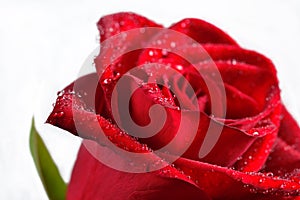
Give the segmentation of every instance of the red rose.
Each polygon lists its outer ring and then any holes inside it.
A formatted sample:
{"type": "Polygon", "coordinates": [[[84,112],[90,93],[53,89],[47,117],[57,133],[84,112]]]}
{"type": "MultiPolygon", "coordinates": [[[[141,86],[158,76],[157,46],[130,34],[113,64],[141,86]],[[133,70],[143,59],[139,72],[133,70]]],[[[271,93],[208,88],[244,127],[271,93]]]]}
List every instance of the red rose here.
{"type": "Polygon", "coordinates": [[[95,60],[97,72],[89,74],[78,79],[59,93],[55,106],[47,122],[86,139],[80,149],[68,189],[67,198],[72,199],[210,199],[293,199],[300,195],[300,130],[297,123],[281,103],[276,71],[272,62],[261,54],[241,48],[231,37],[216,27],[204,21],[196,19],[185,19],[173,25],[167,29],[141,16],[131,13],[118,13],[101,18],[97,25],[101,36],[101,52],[95,60]],[[172,143],[164,152],[160,150],[172,143]],[[145,46],[148,48],[135,48],[145,46]],[[156,134],[151,133],[154,129],[156,134]]]}

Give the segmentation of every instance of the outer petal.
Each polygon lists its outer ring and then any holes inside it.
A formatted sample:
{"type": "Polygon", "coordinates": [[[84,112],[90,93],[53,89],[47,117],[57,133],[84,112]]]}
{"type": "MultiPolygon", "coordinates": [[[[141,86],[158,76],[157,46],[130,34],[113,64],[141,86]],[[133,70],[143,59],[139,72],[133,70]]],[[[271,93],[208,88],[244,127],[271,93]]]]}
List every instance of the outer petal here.
{"type": "Polygon", "coordinates": [[[214,165],[203,163],[181,158],[175,162],[175,166],[183,171],[185,174],[190,176],[193,181],[197,184],[199,188],[205,191],[208,195],[214,199],[282,199],[286,196],[293,196],[300,195],[300,185],[298,180],[294,180],[289,177],[282,178],[274,176],[272,173],[257,173],[253,172],[245,173],[233,170],[229,168],[225,168],[214,165]]]}
{"type": "Polygon", "coordinates": [[[300,151],[300,130],[299,126],[296,121],[291,115],[285,107],[283,107],[282,114],[282,119],[280,127],[279,136],[281,139],[285,141],[288,145],[292,146],[295,150],[300,151]]]}
{"type": "Polygon", "coordinates": [[[68,187],[67,195],[67,199],[74,200],[95,199],[104,200],[108,200],[112,199],[117,200],[136,200],[141,199],[145,200],[168,199],[176,200],[187,199],[195,200],[200,199],[208,200],[209,199],[205,193],[198,188],[191,184],[183,181],[174,177],[175,173],[171,177],[161,172],[142,173],[142,174],[127,173],[115,170],[104,165],[97,160],[88,152],[84,146],[81,146],[76,163],[75,164],[70,183],[68,187]]]}
{"type": "Polygon", "coordinates": [[[227,34],[220,29],[213,25],[209,23],[199,19],[192,18],[188,18],[180,21],[168,28],[170,29],[178,31],[187,35],[192,38],[198,42],[203,44],[207,43],[216,44],[228,44],[238,46],[238,44],[227,34]]]}
{"type": "Polygon", "coordinates": [[[163,169],[155,172],[138,174],[121,172],[108,167],[97,160],[82,146],[80,149],[68,189],[67,199],[89,199],[93,198],[102,199],[162,199],[162,197],[177,199],[182,199],[187,196],[190,199],[210,199],[209,198],[216,199],[284,199],[289,195],[300,195],[298,190],[300,187],[298,181],[289,180],[285,178],[276,177],[267,173],[242,173],[230,169],[184,159],[182,158],[176,161],[175,165],[179,170],[163,169]],[[179,177],[183,173],[189,177],[200,188],[198,188],[179,177]]]}
{"type": "MultiPolygon", "coordinates": [[[[105,144],[105,138],[99,132],[99,127],[103,130],[105,135],[117,146],[133,152],[147,150],[146,146],[141,144],[125,132],[120,130],[117,126],[113,124],[102,116],[96,114],[89,100],[93,99],[95,93],[91,89],[94,83],[94,88],[98,88],[96,74],[92,74],[81,78],[76,81],[71,85],[75,91],[72,90],[70,86],[58,98],[54,108],[47,121],[47,122],[66,130],[83,138],[95,140],[100,144],[105,144]],[[84,96],[76,95],[79,90],[86,95],[84,96]],[[95,82],[91,84],[93,79],[95,82]]],[[[170,146],[169,152],[173,153],[177,156],[177,152],[185,148],[186,142],[192,139],[191,132],[196,131],[196,136],[192,143],[184,154],[184,157],[199,160],[199,150],[207,131],[209,123],[212,123],[211,127],[215,130],[221,129],[223,125],[218,122],[211,119],[203,113],[188,111],[181,112],[176,109],[170,108],[165,108],[169,118],[169,123],[166,123],[164,127],[154,138],[140,139],[139,141],[145,142],[149,147],[155,149],[165,145],[175,137],[176,133],[181,135],[175,138],[174,146],[170,146]],[[199,126],[194,130],[191,123],[195,123],[196,115],[200,115],[200,121],[199,126]],[[178,133],[179,124],[181,124],[181,132],[178,133]],[[174,133],[175,135],[169,134],[174,133]]],[[[224,166],[230,165],[243,153],[244,153],[255,138],[237,129],[224,126],[219,140],[208,156],[202,160],[224,166]],[[225,145],[230,146],[230,148],[223,149],[225,145]]],[[[139,112],[143,115],[148,112],[148,107],[133,107],[132,114],[139,123],[146,123],[139,117],[139,112]]],[[[151,106],[155,103],[154,98],[143,98],[143,92],[139,92],[134,99],[142,99],[145,105],[151,106]]],[[[99,97],[100,102],[105,100],[99,97]]]]}
{"type": "Polygon", "coordinates": [[[119,12],[121,13],[117,13],[109,15],[104,16],[98,21],[97,26],[100,33],[101,38],[101,42],[112,36],[120,33],[126,31],[137,28],[150,27],[162,27],[162,26],[140,15],[130,12],[119,12]]]}
{"type": "Polygon", "coordinates": [[[110,64],[114,63],[114,59],[119,59],[117,55],[123,55],[127,51],[131,51],[128,49],[134,49],[139,46],[145,41],[147,41],[153,36],[151,32],[141,33],[141,31],[134,31],[127,35],[126,31],[142,28],[149,27],[154,27],[161,28],[162,26],[142,16],[129,12],[122,12],[114,14],[105,16],[101,18],[97,24],[100,34],[100,40],[101,44],[100,47],[101,49],[99,55],[95,59],[96,68],[100,76],[103,70],[110,64]]]}
{"type": "Polygon", "coordinates": [[[300,165],[300,158],[299,143],[300,129],[297,123],[290,114],[284,106],[282,113],[282,119],[278,136],[275,146],[267,161],[264,171],[270,171],[281,176],[285,176],[288,175],[292,176],[300,181],[300,175],[299,171],[300,165]]]}

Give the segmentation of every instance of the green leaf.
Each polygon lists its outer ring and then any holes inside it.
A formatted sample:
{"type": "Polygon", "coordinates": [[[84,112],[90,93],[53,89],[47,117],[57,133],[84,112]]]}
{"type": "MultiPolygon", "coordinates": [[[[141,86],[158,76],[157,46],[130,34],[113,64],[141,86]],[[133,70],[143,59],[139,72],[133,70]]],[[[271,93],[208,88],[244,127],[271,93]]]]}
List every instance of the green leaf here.
{"type": "Polygon", "coordinates": [[[30,150],[36,167],[41,180],[43,184],[47,194],[50,200],[61,200],[65,199],[67,186],[60,174],[57,167],[54,162],[42,139],[37,131],[35,127],[34,118],[32,120],[32,124],[30,134],[30,150]]]}

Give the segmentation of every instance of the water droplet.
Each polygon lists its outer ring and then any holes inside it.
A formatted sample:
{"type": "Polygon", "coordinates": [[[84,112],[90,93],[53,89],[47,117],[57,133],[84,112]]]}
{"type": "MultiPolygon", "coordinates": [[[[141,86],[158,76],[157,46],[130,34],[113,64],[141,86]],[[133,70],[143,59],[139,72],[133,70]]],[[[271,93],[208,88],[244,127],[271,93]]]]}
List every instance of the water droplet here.
{"type": "Polygon", "coordinates": [[[58,97],[62,96],[64,96],[62,95],[66,92],[63,90],[58,92],[57,91],[57,96],[60,96],[58,97]]]}
{"type": "Polygon", "coordinates": [[[141,148],[141,150],[146,151],[148,151],[148,147],[146,145],[142,145],[141,148]]]}
{"type": "Polygon", "coordinates": [[[265,150],[264,153],[267,154],[269,153],[269,150],[265,150]]]}
{"type": "Polygon", "coordinates": [[[57,113],[57,117],[62,117],[64,114],[64,112],[60,111],[62,112],[57,113]]]}
{"type": "Polygon", "coordinates": [[[186,23],[184,22],[183,22],[180,24],[181,28],[185,28],[186,27],[186,23]]]}
{"type": "Polygon", "coordinates": [[[259,134],[256,130],[254,133],[253,131],[253,136],[258,136],[259,134]]]}
{"type": "Polygon", "coordinates": [[[284,183],[280,185],[281,190],[282,189],[286,188],[286,184],[284,183]]]}
{"type": "Polygon", "coordinates": [[[170,45],[173,49],[174,48],[176,47],[176,43],[175,42],[171,42],[170,45]]]}
{"type": "Polygon", "coordinates": [[[176,68],[179,70],[183,70],[183,66],[179,65],[176,65],[176,68]]]}
{"type": "Polygon", "coordinates": [[[168,54],[168,53],[167,49],[162,49],[162,55],[166,57],[168,54]]]}
{"type": "Polygon", "coordinates": [[[266,172],[266,176],[271,177],[273,176],[273,173],[272,172],[268,172],[267,174],[266,172]]]}
{"type": "Polygon", "coordinates": [[[110,80],[112,79],[108,78],[103,80],[103,84],[108,84],[112,81],[110,80]]]}
{"type": "Polygon", "coordinates": [[[149,51],[148,55],[149,53],[149,56],[153,56],[154,55],[153,51],[149,51]]]}
{"type": "Polygon", "coordinates": [[[250,188],[249,192],[250,191],[252,193],[257,193],[257,190],[253,188],[250,188]]]}
{"type": "Polygon", "coordinates": [[[109,29],[109,32],[113,32],[114,30],[111,26],[109,29]]]}

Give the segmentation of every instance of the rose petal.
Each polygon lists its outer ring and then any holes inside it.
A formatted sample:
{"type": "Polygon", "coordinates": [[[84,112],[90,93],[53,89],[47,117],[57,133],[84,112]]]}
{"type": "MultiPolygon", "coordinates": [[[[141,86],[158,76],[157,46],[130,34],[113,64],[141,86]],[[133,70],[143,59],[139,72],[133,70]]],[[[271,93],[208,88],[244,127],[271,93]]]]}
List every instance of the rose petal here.
{"type": "Polygon", "coordinates": [[[285,143],[282,139],[278,138],[277,139],[276,144],[269,157],[265,167],[263,170],[265,171],[269,171],[280,176],[285,176],[289,174],[292,174],[293,171],[298,172],[298,174],[293,174],[299,176],[300,162],[300,152],[299,152],[292,147],[285,143]]]}
{"type": "Polygon", "coordinates": [[[104,132],[104,135],[110,139],[115,144],[121,148],[125,148],[130,151],[139,151],[143,152],[147,148],[136,141],[130,136],[122,131],[116,126],[102,116],[103,112],[99,115],[95,113],[95,107],[99,101],[103,103],[103,97],[100,95],[101,87],[99,87],[98,76],[95,72],[78,79],[65,88],[62,93],[60,93],[53,109],[46,122],[58,127],[59,127],[83,138],[95,140],[101,144],[105,144],[105,139],[99,132],[100,130],[104,132]]]}
{"type": "Polygon", "coordinates": [[[291,115],[286,108],[286,107],[283,106],[282,113],[282,119],[278,136],[288,144],[294,148],[298,151],[300,151],[300,130],[299,126],[296,121],[291,115]]]}
{"type": "MultiPolygon", "coordinates": [[[[47,122],[87,139],[92,139],[101,144],[104,140],[103,136],[99,135],[99,125],[107,137],[109,136],[111,141],[118,146],[122,148],[128,148],[129,144],[134,144],[133,149],[138,147],[136,145],[143,147],[141,144],[137,144],[130,136],[120,130],[115,126],[101,116],[95,114],[94,111],[85,104],[85,99],[89,99],[88,94],[84,97],[76,95],[76,92],[70,91],[59,96],[53,111],[48,118],[47,122]],[[61,116],[57,116],[57,113],[65,113],[61,116]]],[[[176,155],[178,151],[180,152],[186,148],[187,142],[192,140],[195,132],[196,137],[183,156],[193,159],[199,160],[199,150],[207,131],[209,123],[211,123],[211,130],[218,130],[222,128],[222,124],[213,121],[203,113],[187,111],[181,112],[176,109],[168,108],[166,110],[169,117],[167,122],[162,130],[152,138],[140,139],[152,148],[157,148],[166,144],[176,136],[174,135],[179,135],[169,150],[176,155]],[[201,123],[199,127],[194,124],[199,114],[201,123]],[[180,124],[182,129],[178,130],[180,124]],[[173,135],[168,133],[174,133],[173,135]]],[[[218,142],[209,154],[203,160],[224,166],[231,165],[249,146],[255,138],[238,130],[227,127],[223,127],[222,133],[218,142]],[[225,144],[232,147],[224,149],[225,144]]],[[[86,84],[91,83],[90,78],[97,80],[97,75],[94,74],[81,78],[73,83],[79,91],[85,92],[91,89],[93,85],[86,84]]],[[[148,112],[147,108],[139,106],[132,109],[132,115],[137,122],[141,123],[145,123],[138,120],[144,119],[136,116],[140,113],[144,114],[148,112]]],[[[147,105],[148,100],[149,106],[154,104],[152,97],[142,98],[138,96],[133,98],[139,100],[143,99],[144,105],[147,105]]],[[[98,88],[96,81],[93,87],[98,88]]],[[[89,95],[93,97],[93,91],[89,95]]],[[[143,93],[138,94],[142,95],[143,93]]]]}
{"type": "Polygon", "coordinates": [[[289,173],[299,178],[300,172],[299,174],[300,162],[300,156],[298,140],[299,139],[300,129],[297,123],[284,106],[283,105],[282,114],[282,118],[276,144],[268,159],[268,160],[264,169],[266,171],[270,171],[276,174],[283,176],[287,173],[289,173]]]}
{"type": "Polygon", "coordinates": [[[110,15],[107,15],[103,17],[98,21],[97,26],[100,33],[100,40],[101,44],[100,47],[101,49],[99,55],[95,59],[95,63],[97,71],[101,76],[103,70],[109,65],[113,63],[115,59],[117,59],[122,55],[129,51],[134,51],[141,48],[141,44],[145,41],[149,40],[153,35],[153,33],[147,31],[143,32],[141,28],[152,27],[161,28],[162,26],[142,16],[129,12],[121,12],[110,15]]]}
{"type": "Polygon", "coordinates": [[[227,119],[234,119],[254,116],[266,108],[269,103],[271,98],[276,95],[277,90],[271,91],[270,88],[274,87],[278,88],[277,85],[278,83],[275,75],[265,69],[262,69],[258,67],[235,61],[235,63],[223,61],[216,61],[216,64],[219,70],[226,87],[227,94],[227,119]]]}
{"type": "Polygon", "coordinates": [[[222,61],[239,62],[248,64],[260,68],[269,70],[269,71],[275,75],[276,74],[276,70],[271,60],[260,54],[254,51],[248,50],[243,49],[235,46],[229,45],[210,45],[206,44],[208,45],[203,45],[203,47],[208,53],[214,61],[222,61]]]}
{"type": "Polygon", "coordinates": [[[227,34],[217,27],[209,23],[199,19],[192,18],[188,18],[180,21],[176,23],[170,27],[168,28],[170,29],[178,31],[187,35],[195,40],[200,43],[223,44],[228,44],[238,46],[238,44],[227,34]]]}
{"type": "MultiPolygon", "coordinates": [[[[246,172],[251,172],[249,171],[255,172],[261,169],[265,163],[272,149],[276,139],[280,122],[280,115],[282,106],[280,102],[279,95],[278,98],[274,98],[267,103],[271,104],[265,109],[265,111],[254,117],[247,118],[244,122],[241,119],[240,125],[244,126],[248,126],[246,130],[248,129],[248,132],[265,135],[264,137],[257,139],[245,153],[235,164],[235,169],[246,172]]],[[[235,127],[236,125],[231,124],[235,127]]]]}
{"type": "Polygon", "coordinates": [[[270,133],[264,137],[257,139],[241,157],[234,165],[237,170],[245,172],[255,172],[260,170],[264,165],[272,149],[276,139],[277,133],[276,131],[273,131],[273,133],[270,133]]]}
{"type": "Polygon", "coordinates": [[[300,185],[298,181],[293,181],[292,179],[276,177],[271,173],[257,173],[253,172],[247,173],[239,172],[231,169],[205,163],[198,162],[182,158],[181,158],[175,162],[175,166],[181,170],[187,175],[189,175],[194,182],[211,197],[214,199],[261,199],[261,197],[267,197],[270,199],[282,198],[285,196],[292,196],[299,195],[300,191],[300,185]]]}
{"type": "Polygon", "coordinates": [[[181,199],[186,196],[190,199],[233,199],[285,199],[284,197],[288,195],[299,195],[299,191],[300,185],[296,182],[287,179],[283,179],[266,173],[243,173],[213,165],[187,160],[182,158],[176,162],[176,166],[182,170],[184,174],[190,176],[190,179],[195,182],[199,189],[196,188],[191,184],[182,180],[182,173],[178,170],[169,170],[174,168],[163,169],[154,172],[138,174],[121,172],[106,166],[96,159],[82,146],[80,149],[78,156],[72,175],[67,194],[67,199],[88,199],[92,198],[119,199],[134,199],[143,197],[143,199],[156,199],[162,197],[181,199]],[[206,190],[206,194],[202,192],[206,190]]]}
{"type": "MultiPolygon", "coordinates": [[[[122,83],[117,89],[118,93],[118,102],[123,102],[126,95],[130,95],[132,88],[137,88],[131,97],[130,112],[130,116],[121,116],[124,120],[122,121],[127,121],[127,118],[132,117],[135,122],[140,125],[146,125],[152,121],[156,128],[162,120],[162,112],[155,112],[150,121],[149,112],[151,107],[156,104],[164,106],[165,111],[167,115],[165,123],[162,129],[158,132],[154,132],[155,135],[151,137],[141,138],[138,140],[146,144],[153,149],[158,149],[168,144],[177,135],[183,135],[183,139],[177,139],[176,146],[176,151],[180,150],[186,146],[186,141],[192,138],[193,141],[183,156],[190,159],[201,160],[223,166],[227,166],[233,164],[238,157],[242,155],[256,138],[242,132],[237,129],[228,127],[216,122],[215,122],[203,113],[188,111],[190,110],[182,110],[180,111],[173,107],[170,103],[158,100],[164,98],[159,90],[154,90],[151,86],[151,93],[146,85],[142,86],[138,89],[138,85],[137,80],[128,76],[126,79],[126,83],[122,83]],[[203,159],[199,159],[199,151],[204,138],[207,134],[213,134],[218,130],[222,130],[219,140],[210,153],[203,159]],[[199,127],[193,127],[191,123],[196,123],[198,114],[200,114],[200,122],[199,127]],[[193,131],[197,131],[196,137],[193,139],[193,131]],[[210,125],[211,133],[206,133],[210,125]],[[225,149],[222,147],[226,146],[231,147],[225,149]],[[143,105],[139,103],[143,101],[143,105]]],[[[128,124],[125,129],[128,133],[141,132],[146,135],[153,133],[154,127],[142,130],[133,130],[133,124],[128,124]]],[[[118,111],[114,113],[120,116],[122,112],[119,110],[128,109],[126,105],[120,106],[117,102],[113,102],[114,107],[118,107],[118,111]]],[[[169,149],[169,152],[175,153],[173,149],[169,149]]]]}
{"type": "Polygon", "coordinates": [[[162,26],[140,15],[130,12],[119,12],[121,13],[117,13],[109,15],[104,16],[98,21],[97,26],[100,33],[101,38],[101,42],[112,36],[120,33],[126,31],[137,28],[148,27],[162,27],[162,26]]]}
{"type": "Polygon", "coordinates": [[[81,146],[74,168],[69,186],[68,185],[67,198],[68,199],[76,200],[74,199],[114,199],[118,200],[131,199],[143,199],[147,200],[164,199],[176,199],[180,200],[186,198],[191,199],[210,199],[205,193],[193,185],[180,179],[176,178],[176,176],[183,176],[178,171],[167,171],[168,174],[171,172],[172,176],[166,175],[166,173],[159,171],[148,173],[127,173],[115,170],[106,166],[93,157],[86,149],[84,146],[81,146]]]}

